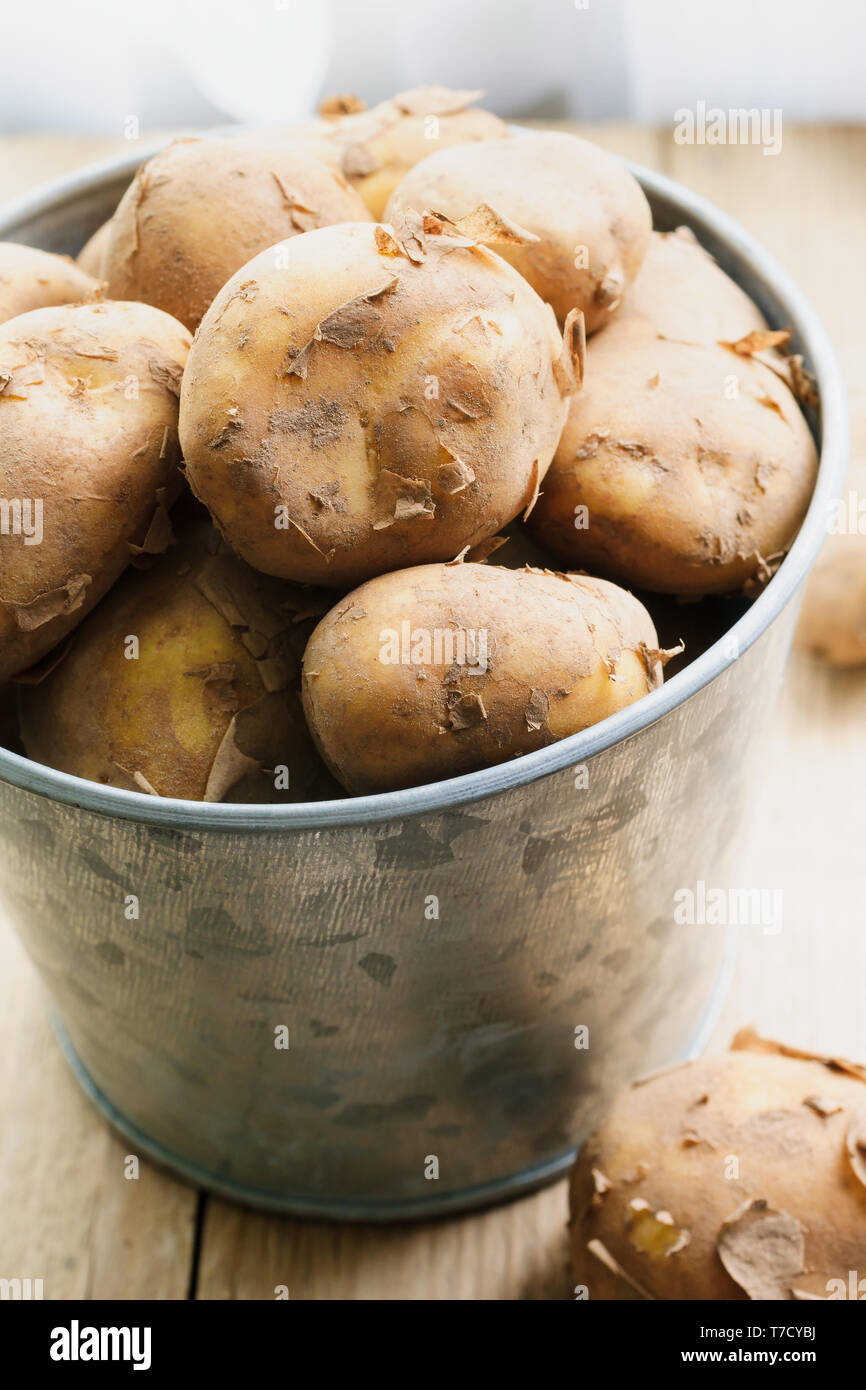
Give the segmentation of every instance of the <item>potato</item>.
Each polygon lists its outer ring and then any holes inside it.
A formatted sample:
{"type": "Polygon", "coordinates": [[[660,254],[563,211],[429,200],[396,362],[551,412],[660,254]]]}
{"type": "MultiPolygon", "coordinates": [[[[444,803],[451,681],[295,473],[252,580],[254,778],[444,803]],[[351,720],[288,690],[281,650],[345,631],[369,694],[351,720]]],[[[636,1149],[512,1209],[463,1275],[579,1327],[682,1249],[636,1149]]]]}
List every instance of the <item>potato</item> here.
{"type": "Polygon", "coordinates": [[[533,131],[501,141],[464,145],[432,154],[406,175],[389,200],[386,216],[390,220],[406,209],[433,210],[457,221],[482,203],[535,235],[537,241],[503,247],[501,252],[563,320],[574,307],[584,311],[587,335],[606,324],[618,307],[626,289],[638,273],[650,241],[651,212],[640,185],[615,157],[570,133],[533,131]]]}
{"type": "Polygon", "coordinates": [[[866,534],[837,534],[830,537],[807,582],[797,636],[797,644],[834,667],[856,667],[866,664],[866,534]]]}
{"type": "Polygon", "coordinates": [[[101,784],[189,800],[305,800],[334,786],[311,745],[297,692],[303,647],[315,619],[325,611],[322,597],[254,572],[227,550],[211,527],[198,527],[184,543],[164,556],[148,571],[131,570],[75,633],[63,661],[38,685],[25,689],[22,700],[22,733],[28,757],[101,784]],[[287,768],[289,788],[276,791],[274,769],[287,768]]]}
{"type": "Polygon", "coordinates": [[[459,563],[407,569],[371,580],[340,601],[315,629],[304,657],[302,696],[307,722],[324,759],[338,781],[353,793],[386,791],[437,781],[507,761],[584,729],[640,698],[662,682],[662,658],[649,614],[631,595],[604,581],[537,570],[514,571],[483,564],[459,563]]]}
{"type": "Polygon", "coordinates": [[[235,551],[257,569],[297,581],[347,587],[386,570],[453,557],[463,548],[477,543],[531,504],[563,429],[566,395],[578,387],[582,347],[578,320],[570,321],[564,345],[551,312],[508,264],[457,229],[412,215],[399,229],[357,223],[310,232],[259,255],[226,284],[200,326],[183,381],[180,429],[189,480],[235,551]]]}
{"type": "Polygon", "coordinates": [[[99,279],[103,279],[105,255],[111,232],[111,219],[108,219],[95,231],[82,248],[76,259],[77,265],[88,274],[99,279]]]}
{"type": "Polygon", "coordinates": [[[81,620],[117,578],[140,546],[150,552],[160,549],[169,530],[165,507],[178,487],[177,410],[181,376],[190,340],[186,330],[172,318],[145,304],[109,303],[38,309],[0,325],[0,607],[0,679],[19,672],[46,654],[81,620]]]}
{"type": "Polygon", "coordinates": [[[762,582],[791,544],[809,504],[818,465],[814,443],[794,395],[777,373],[786,369],[785,358],[750,353],[748,339],[738,350],[712,343],[685,343],[659,338],[644,318],[614,322],[588,346],[585,390],[571,404],[569,417],[530,523],[537,540],[572,568],[588,568],[639,588],[687,596],[731,592],[762,582]]]}
{"type": "Polygon", "coordinates": [[[432,85],[401,93],[369,110],[358,110],[357,98],[347,97],[337,98],[323,104],[325,111],[332,113],[331,138],[339,150],[340,167],[346,177],[358,191],[375,219],[381,219],[390,196],[405,174],[434,151],[468,143],[502,139],[508,135],[508,127],[496,116],[473,105],[484,93],[480,91],[463,91],[432,85]]]}
{"type": "Polygon", "coordinates": [[[684,226],[667,233],[653,232],[646,256],[637,278],[627,291],[615,322],[642,316],[649,321],[656,332],[666,338],[695,342],[736,341],[752,332],[767,329],[766,321],[757,306],[701,246],[690,228],[684,226]]]}
{"type": "Polygon", "coordinates": [[[340,176],[300,142],[246,138],[177,140],[140,168],[113,217],[103,264],[111,298],[142,300],[165,310],[193,330],[224,283],[255,254],[280,241],[316,227],[370,218],[364,203],[340,176]]]}
{"type": "Polygon", "coordinates": [[[0,324],[27,312],[44,307],[92,301],[101,297],[101,285],[69,258],[11,242],[0,242],[0,324]]]}
{"type": "Polygon", "coordinates": [[[742,1300],[863,1297],[866,1293],[863,1259],[866,1241],[866,1068],[779,1047],[744,1029],[730,1054],[685,1063],[647,1077],[619,1096],[596,1131],[582,1147],[571,1180],[573,1277],[591,1299],[742,1300]],[[849,1291],[852,1269],[862,1281],[859,1294],[849,1291]]]}

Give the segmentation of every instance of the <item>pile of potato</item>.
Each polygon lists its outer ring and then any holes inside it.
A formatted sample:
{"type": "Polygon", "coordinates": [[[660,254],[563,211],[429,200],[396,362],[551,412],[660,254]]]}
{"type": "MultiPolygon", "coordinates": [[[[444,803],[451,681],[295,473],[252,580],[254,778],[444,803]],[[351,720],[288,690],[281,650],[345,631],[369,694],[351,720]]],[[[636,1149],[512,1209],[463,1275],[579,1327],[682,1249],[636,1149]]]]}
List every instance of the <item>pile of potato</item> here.
{"type": "Polygon", "coordinates": [[[23,747],[31,758],[103,784],[183,799],[298,800],[397,789],[471,772],[544,747],[600,720],[658,687],[666,658],[650,615],[656,593],[687,599],[754,590],[771,575],[803,520],[815,479],[816,450],[800,407],[809,379],[756,307],[685,231],[654,233],[644,192],[619,161],[580,138],[559,132],[515,133],[476,104],[480,94],[425,86],[367,110],[352,96],[328,100],[315,121],[277,132],[175,141],[142,167],[110,220],[83,248],[78,263],[20,246],[0,245],[0,677],[19,683],[23,747]],[[509,527],[508,556],[538,558],[517,569],[489,563],[509,527]]]}

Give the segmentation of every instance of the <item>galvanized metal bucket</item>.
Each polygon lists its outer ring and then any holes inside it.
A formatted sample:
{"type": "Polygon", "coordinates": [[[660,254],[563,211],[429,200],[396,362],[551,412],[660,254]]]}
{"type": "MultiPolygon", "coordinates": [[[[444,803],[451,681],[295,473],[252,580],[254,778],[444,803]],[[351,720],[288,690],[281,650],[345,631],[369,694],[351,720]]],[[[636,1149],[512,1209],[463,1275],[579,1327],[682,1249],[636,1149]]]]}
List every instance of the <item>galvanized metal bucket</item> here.
{"type": "MultiPolygon", "coordinates": [[[[410,791],[305,805],[201,805],[96,786],[0,750],[0,897],[51,992],[61,1044],[83,1086],[133,1145],[197,1183],[259,1206],[328,1217],[386,1219],[455,1211],[524,1190],[559,1173],[613,1091],[636,1074],[686,1055],[702,1043],[731,962],[731,941],[718,927],[676,924],[673,895],[683,886],[735,884],[737,848],[752,790],[749,773],[786,664],[800,586],[824,538],[828,501],[841,491],[847,460],[845,391],[829,342],[812,308],[769,255],[723,213],[660,175],[634,166],[662,229],[686,223],[777,325],[789,326],[819,384],[821,468],[814,500],[796,544],[765,592],[721,636],[648,698],[577,736],[500,767],[410,791]]],[[[43,189],[0,214],[0,237],[73,253],[111,211],[145,153],[94,167],[43,189]]]]}

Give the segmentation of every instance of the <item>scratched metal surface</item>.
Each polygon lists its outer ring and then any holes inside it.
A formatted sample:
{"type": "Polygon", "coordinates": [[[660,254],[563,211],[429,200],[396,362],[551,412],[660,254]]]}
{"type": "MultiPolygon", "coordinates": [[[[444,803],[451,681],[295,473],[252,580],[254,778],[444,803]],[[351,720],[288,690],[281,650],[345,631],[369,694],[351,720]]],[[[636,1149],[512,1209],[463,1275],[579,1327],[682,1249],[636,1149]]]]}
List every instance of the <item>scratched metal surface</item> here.
{"type": "MultiPolygon", "coordinates": [[[[570,767],[520,785],[520,760],[505,770],[496,794],[473,801],[439,792],[436,811],[423,809],[424,792],[393,797],[394,815],[341,816],[317,829],[291,823],[296,807],[274,828],[229,809],[186,809],[94,805],[104,793],[0,755],[0,896],[47,984],[74,1067],[109,1116],[146,1149],[191,1177],[251,1201],[304,1213],[385,1218],[470,1205],[552,1174],[616,1088],[633,1076],[684,1055],[700,1030],[726,955],[720,928],[674,924],[673,892],[698,883],[735,884],[736,851],[752,789],[747,776],[784,667],[796,614],[792,594],[818,550],[825,498],[844,470],[844,422],[832,352],[792,286],[767,290],[775,272],[749,238],[666,180],[647,174],[659,226],[687,219],[771,315],[801,324],[814,349],[824,400],[824,463],[812,513],[786,566],[736,628],[746,634],[740,658],[702,658],[661,717],[587,758],[589,786],[577,788],[570,767]],[[138,921],[123,915],[129,893],[140,899],[138,921]],[[589,1049],[574,1049],[574,1029],[589,1028],[589,1049]],[[439,899],[439,920],[424,917],[430,894],[439,899]],[[289,1050],[273,1046],[280,1026],[289,1029],[289,1050]],[[438,1158],[439,1180],[428,1181],[430,1155],[438,1158]]],[[[129,160],[118,172],[72,178],[56,196],[32,200],[0,220],[2,235],[73,251],[114,206],[133,169],[129,160]]],[[[571,755],[561,744],[541,756],[557,764],[571,755]]]]}
{"type": "Polygon", "coordinates": [[[111,819],[0,784],[0,891],[87,1072],[122,1115],[166,1150],[216,1179],[295,1206],[440,1201],[482,1184],[513,1178],[563,1155],[620,1083],[683,1054],[693,1039],[722,963],[725,939],[719,927],[674,925],[673,892],[698,881],[729,883],[749,789],[744,777],[763,727],[751,691],[776,689],[792,624],[787,614],[724,676],[645,731],[590,760],[586,789],[568,771],[451,813],[335,830],[213,835],[111,819]],[[141,900],[138,921],[123,916],[128,893],[141,900]],[[574,1028],[589,1026],[589,1049],[574,1048],[574,1028]],[[424,1177],[429,1155],[440,1161],[436,1184],[424,1177]],[[439,899],[439,920],[425,920],[425,900],[439,899]],[[274,1046],[278,1026],[289,1028],[289,1051],[274,1046]]]}

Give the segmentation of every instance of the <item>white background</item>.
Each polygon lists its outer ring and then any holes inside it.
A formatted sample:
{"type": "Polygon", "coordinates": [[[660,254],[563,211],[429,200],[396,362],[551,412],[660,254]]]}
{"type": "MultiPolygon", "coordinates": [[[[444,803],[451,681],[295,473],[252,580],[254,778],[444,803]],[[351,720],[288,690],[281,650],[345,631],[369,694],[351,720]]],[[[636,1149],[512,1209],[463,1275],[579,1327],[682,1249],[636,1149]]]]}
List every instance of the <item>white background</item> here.
{"type": "Polygon", "coordinates": [[[287,119],[307,114],[327,90],[356,90],[370,103],[402,88],[429,81],[487,89],[487,104],[505,116],[633,117],[654,124],[671,124],[675,109],[703,100],[712,106],[782,108],[785,120],[866,120],[866,0],[587,0],[365,0],[94,0],[0,0],[0,131],[57,130],[120,133],[131,114],[145,127],[207,124],[226,119],[287,119]]]}

